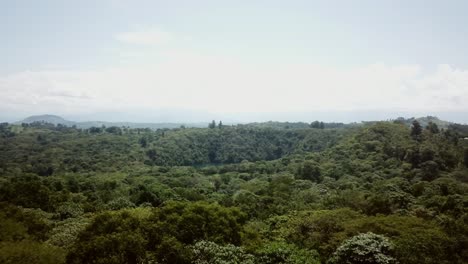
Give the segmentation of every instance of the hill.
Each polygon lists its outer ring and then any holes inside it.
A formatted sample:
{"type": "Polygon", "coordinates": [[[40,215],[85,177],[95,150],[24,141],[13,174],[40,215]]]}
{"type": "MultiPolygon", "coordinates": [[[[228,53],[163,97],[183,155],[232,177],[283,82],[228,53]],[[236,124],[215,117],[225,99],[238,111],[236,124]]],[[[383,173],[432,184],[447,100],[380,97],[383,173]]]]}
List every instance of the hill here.
{"type": "Polygon", "coordinates": [[[436,124],[439,128],[443,128],[445,129],[449,127],[451,125],[455,123],[443,120],[442,120],[437,117],[433,116],[424,116],[426,117],[413,118],[415,117],[409,118],[399,117],[396,119],[392,121],[405,124],[410,127],[415,119],[416,120],[421,124],[421,126],[425,127],[430,123],[436,124]]]}
{"type": "Polygon", "coordinates": [[[17,124],[28,123],[28,124],[36,122],[45,123],[50,123],[55,125],[60,124],[64,125],[71,126],[75,124],[75,122],[66,120],[63,118],[59,116],[55,115],[51,115],[45,114],[47,115],[37,115],[28,117],[20,121],[16,122],[17,124]]]}
{"type": "Polygon", "coordinates": [[[125,122],[118,122],[96,121],[90,121],[78,122],[67,120],[59,116],[55,115],[49,115],[41,115],[31,116],[24,119],[14,123],[19,124],[25,123],[30,124],[35,122],[44,123],[48,123],[56,125],[60,124],[68,126],[75,126],[78,128],[87,129],[93,127],[118,127],[141,128],[159,129],[168,128],[166,129],[180,128],[181,126],[190,127],[206,127],[208,123],[147,123],[125,122]]]}

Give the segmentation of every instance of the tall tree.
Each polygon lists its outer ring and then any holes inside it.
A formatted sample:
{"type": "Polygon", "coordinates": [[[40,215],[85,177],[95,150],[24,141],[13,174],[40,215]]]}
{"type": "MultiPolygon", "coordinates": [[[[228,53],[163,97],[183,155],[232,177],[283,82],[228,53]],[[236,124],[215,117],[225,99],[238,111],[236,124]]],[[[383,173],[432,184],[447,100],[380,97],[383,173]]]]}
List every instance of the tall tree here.
{"type": "Polygon", "coordinates": [[[419,139],[420,136],[422,132],[422,128],[420,124],[417,120],[414,120],[412,123],[411,131],[411,135],[413,138],[414,139],[419,139]]]}
{"type": "Polygon", "coordinates": [[[210,129],[214,129],[216,126],[216,124],[215,119],[214,121],[213,119],[211,123],[210,122],[208,126],[210,129]]]}
{"type": "Polygon", "coordinates": [[[324,122],[320,122],[320,127],[318,128],[323,129],[325,128],[324,122]]]}

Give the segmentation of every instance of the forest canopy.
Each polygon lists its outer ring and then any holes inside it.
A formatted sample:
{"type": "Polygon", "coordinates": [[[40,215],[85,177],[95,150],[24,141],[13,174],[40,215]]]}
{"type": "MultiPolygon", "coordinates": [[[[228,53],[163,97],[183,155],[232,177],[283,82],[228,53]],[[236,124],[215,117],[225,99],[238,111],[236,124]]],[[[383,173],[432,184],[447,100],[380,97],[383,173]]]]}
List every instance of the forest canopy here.
{"type": "Polygon", "coordinates": [[[27,124],[0,123],[0,263],[373,263],[465,263],[468,258],[468,139],[468,126],[441,122],[432,117],[422,119],[397,119],[389,121],[354,124],[328,123],[317,121],[309,123],[286,123],[274,122],[233,125],[213,122],[202,128],[145,129],[113,126],[82,128],[38,122],[27,124]]]}

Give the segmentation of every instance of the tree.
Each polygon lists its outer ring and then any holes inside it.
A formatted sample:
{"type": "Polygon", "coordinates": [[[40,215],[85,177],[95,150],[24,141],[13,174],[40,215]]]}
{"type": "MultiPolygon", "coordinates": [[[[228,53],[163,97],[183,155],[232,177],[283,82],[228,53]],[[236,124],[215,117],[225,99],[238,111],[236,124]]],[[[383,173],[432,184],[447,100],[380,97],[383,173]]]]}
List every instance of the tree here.
{"type": "Polygon", "coordinates": [[[135,206],[135,204],[123,197],[119,197],[111,201],[107,204],[105,208],[109,210],[119,210],[127,208],[134,208],[135,206]]]}
{"type": "Polygon", "coordinates": [[[319,121],[315,121],[311,123],[310,126],[312,128],[319,128],[320,126],[320,122],[319,121]]]}
{"type": "Polygon", "coordinates": [[[155,211],[151,220],[158,223],[161,228],[157,232],[162,232],[166,235],[175,237],[179,241],[185,244],[190,244],[196,241],[204,239],[219,243],[228,243],[236,245],[240,245],[242,226],[246,220],[246,215],[236,208],[226,208],[216,204],[209,204],[205,202],[194,202],[196,203],[170,201],[163,207],[155,211]]]}
{"type": "Polygon", "coordinates": [[[436,162],[429,160],[431,161],[426,161],[420,164],[422,179],[427,181],[431,181],[437,178],[439,174],[439,166],[436,162]]]}
{"type": "Polygon", "coordinates": [[[146,154],[150,160],[155,161],[157,156],[157,153],[155,149],[150,149],[146,151],[146,154]]]}
{"type": "Polygon", "coordinates": [[[307,161],[303,163],[303,165],[298,168],[297,173],[298,178],[308,180],[319,183],[323,180],[323,176],[321,174],[320,168],[318,163],[314,161],[307,161]]]}
{"type": "Polygon", "coordinates": [[[69,218],[73,218],[78,217],[83,214],[84,211],[80,205],[80,204],[69,202],[64,202],[66,203],[62,203],[56,210],[56,212],[59,216],[61,220],[63,220],[69,218]]]}
{"type": "Polygon", "coordinates": [[[291,217],[286,221],[279,224],[279,229],[282,236],[291,242],[305,248],[309,248],[317,250],[319,253],[323,264],[333,253],[339,244],[335,244],[334,234],[343,231],[345,222],[354,219],[362,217],[358,212],[345,208],[347,209],[327,210],[319,210],[310,212],[306,211],[301,212],[291,217]]]}
{"type": "Polygon", "coordinates": [[[141,137],[143,138],[140,138],[139,142],[141,146],[141,147],[146,148],[147,146],[147,142],[148,144],[146,137],[141,137]]]}
{"type": "Polygon", "coordinates": [[[278,263],[285,264],[319,264],[320,262],[316,251],[298,248],[297,246],[292,244],[288,244],[284,242],[270,242],[261,248],[257,253],[259,255],[259,259],[257,263],[262,264],[274,264],[278,263]]]}
{"type": "Polygon", "coordinates": [[[219,130],[220,129],[224,126],[223,125],[222,121],[219,121],[218,126],[219,130]]]}
{"type": "Polygon", "coordinates": [[[426,127],[426,128],[430,133],[435,134],[439,133],[440,131],[437,125],[438,124],[432,123],[434,122],[429,122],[427,126],[426,127]]]}
{"type": "Polygon", "coordinates": [[[117,135],[121,135],[122,133],[122,132],[121,128],[114,126],[112,126],[107,128],[104,130],[108,133],[114,134],[117,135]]]}
{"type": "Polygon", "coordinates": [[[193,255],[191,263],[200,264],[209,264],[213,263],[234,264],[241,263],[250,264],[254,264],[254,256],[245,252],[242,247],[237,247],[233,245],[229,244],[224,246],[219,245],[213,242],[203,240],[196,243],[191,248],[193,255]]]}
{"type": "Polygon", "coordinates": [[[106,212],[95,217],[93,222],[80,234],[75,244],[67,256],[67,263],[95,263],[112,264],[127,263],[132,264],[143,263],[146,259],[146,251],[147,241],[143,232],[144,226],[143,222],[137,211],[121,211],[116,213],[106,212]]]}
{"type": "Polygon", "coordinates": [[[103,129],[98,127],[92,127],[88,129],[89,133],[95,134],[97,133],[101,133],[103,129]]]}
{"type": "Polygon", "coordinates": [[[360,234],[349,239],[342,243],[342,244],[336,251],[328,263],[333,264],[388,264],[397,263],[394,257],[392,257],[393,251],[393,246],[387,238],[383,236],[369,232],[364,234],[360,234]]]}
{"type": "Polygon", "coordinates": [[[45,186],[40,178],[36,176],[29,175],[23,176],[12,178],[11,182],[0,185],[0,201],[7,201],[14,204],[26,207],[33,208],[40,208],[44,210],[49,210],[53,205],[51,199],[51,192],[49,188],[45,186]]]}
{"type": "Polygon", "coordinates": [[[214,129],[216,127],[216,123],[215,120],[212,120],[212,122],[208,124],[210,125],[208,126],[210,129],[214,129]]]}
{"type": "Polygon", "coordinates": [[[412,122],[411,133],[410,135],[414,138],[412,139],[419,139],[420,136],[422,132],[422,128],[420,124],[417,120],[415,120],[412,122]]]}
{"type": "Polygon", "coordinates": [[[452,263],[465,263],[456,260],[463,253],[451,251],[455,241],[450,237],[435,223],[417,217],[399,216],[394,214],[387,216],[380,215],[372,217],[363,217],[349,221],[345,226],[345,232],[348,237],[361,233],[371,232],[389,237],[394,245],[394,254],[392,254],[399,262],[407,264],[429,264],[452,263]]]}
{"type": "Polygon", "coordinates": [[[64,221],[59,222],[56,227],[51,230],[49,234],[49,238],[46,242],[47,244],[62,248],[68,250],[72,248],[80,233],[84,231],[91,221],[92,220],[84,217],[77,218],[70,218],[64,221]]]}

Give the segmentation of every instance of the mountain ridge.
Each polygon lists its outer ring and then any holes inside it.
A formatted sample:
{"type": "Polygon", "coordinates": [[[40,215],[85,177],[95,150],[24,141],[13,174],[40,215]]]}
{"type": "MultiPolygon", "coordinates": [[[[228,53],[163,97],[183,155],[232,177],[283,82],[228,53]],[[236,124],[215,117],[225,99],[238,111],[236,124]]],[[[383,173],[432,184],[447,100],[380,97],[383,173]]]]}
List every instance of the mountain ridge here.
{"type": "Polygon", "coordinates": [[[180,126],[193,127],[206,127],[208,123],[179,123],[163,122],[159,123],[121,122],[97,121],[83,121],[79,122],[67,120],[61,116],[48,114],[42,115],[36,115],[30,116],[20,121],[15,122],[15,124],[30,123],[38,122],[51,123],[55,125],[61,124],[68,126],[75,126],[78,128],[82,128],[99,127],[104,126],[108,127],[112,126],[123,127],[123,126],[133,128],[149,128],[153,129],[164,128],[179,128],[180,126]]]}
{"type": "MultiPolygon", "coordinates": [[[[159,129],[166,128],[170,129],[175,128],[180,128],[181,126],[188,127],[206,127],[208,122],[196,122],[192,123],[180,122],[130,122],[124,121],[120,122],[100,121],[71,121],[57,115],[47,114],[35,115],[27,117],[20,121],[14,122],[16,124],[40,122],[49,123],[56,125],[60,124],[68,126],[74,126],[85,129],[92,127],[100,127],[104,126],[108,127],[115,126],[119,127],[142,128],[159,129]]],[[[455,124],[453,122],[442,120],[435,116],[424,116],[416,118],[413,117],[409,118],[399,117],[395,119],[387,120],[388,121],[400,122],[410,126],[415,119],[423,126],[426,126],[430,122],[434,123],[441,128],[446,128],[451,124],[455,124]]],[[[308,126],[308,123],[304,122],[285,122],[270,121],[266,122],[252,122],[244,123],[244,125],[262,126],[275,125],[277,126],[297,124],[308,126]]],[[[380,121],[361,121],[361,123],[378,122],[380,121]]],[[[223,123],[226,125],[232,125],[238,123],[223,123]]],[[[359,124],[355,122],[350,124],[359,124]]]]}

